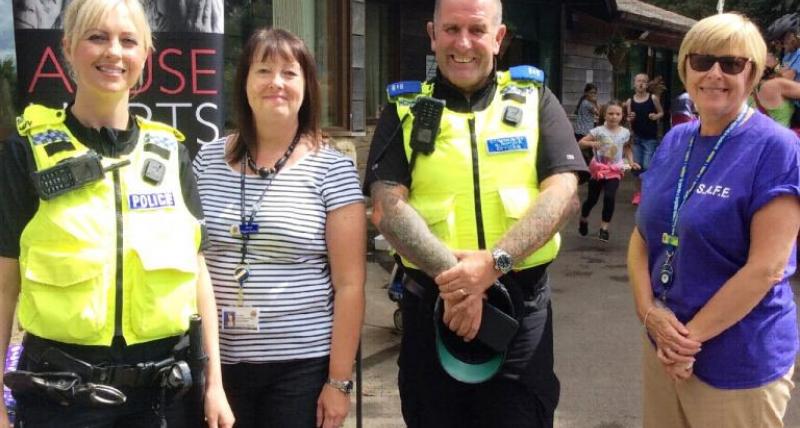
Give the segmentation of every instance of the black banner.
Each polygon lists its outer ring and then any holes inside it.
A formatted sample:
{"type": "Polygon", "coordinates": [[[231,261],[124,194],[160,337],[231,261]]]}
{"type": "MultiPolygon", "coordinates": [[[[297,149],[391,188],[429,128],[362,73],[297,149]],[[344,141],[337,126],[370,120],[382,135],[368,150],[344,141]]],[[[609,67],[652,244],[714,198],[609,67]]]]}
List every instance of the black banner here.
{"type": "MultiPolygon", "coordinates": [[[[140,85],[132,91],[130,105],[133,113],[174,126],[186,135],[186,144],[192,154],[196,152],[199,145],[222,136],[224,123],[222,90],[223,84],[223,62],[222,0],[152,0],[144,3],[154,30],[182,28],[184,31],[158,31],[153,34],[155,49],[146,62],[140,85]]],[[[61,51],[62,32],[60,18],[57,14],[37,15],[35,5],[54,2],[50,0],[15,0],[15,30],[18,78],[18,91],[23,105],[37,103],[61,109],[74,98],[75,84],[69,77],[68,67],[61,51]]]]}

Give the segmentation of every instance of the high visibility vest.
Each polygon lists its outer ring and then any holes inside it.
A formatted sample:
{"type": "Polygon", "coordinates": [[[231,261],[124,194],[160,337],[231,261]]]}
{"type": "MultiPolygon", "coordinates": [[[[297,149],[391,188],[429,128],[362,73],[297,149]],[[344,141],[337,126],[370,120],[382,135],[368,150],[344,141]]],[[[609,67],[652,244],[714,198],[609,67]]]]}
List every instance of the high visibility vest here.
{"type": "MultiPolygon", "coordinates": [[[[529,66],[519,66],[505,72],[496,73],[497,87],[493,98],[485,110],[465,113],[453,111],[445,107],[433,151],[429,156],[418,152],[412,168],[408,202],[423,218],[434,235],[451,249],[468,250],[491,249],[497,242],[527,211],[539,196],[539,181],[536,169],[539,138],[539,88],[542,82],[541,71],[529,66]],[[518,117],[519,109],[523,112],[516,124],[512,117],[518,117]]],[[[406,157],[411,161],[413,151],[410,143],[414,115],[412,107],[418,96],[430,96],[433,92],[433,83],[426,83],[409,92],[394,91],[389,86],[390,100],[394,101],[402,126],[406,157]]],[[[514,270],[525,269],[553,261],[559,250],[561,237],[557,234],[526,259],[515,261],[514,270]]],[[[414,267],[407,259],[402,259],[405,266],[414,267]]]]}
{"type": "MultiPolygon", "coordinates": [[[[127,159],[130,164],[104,174],[102,179],[48,200],[40,199],[38,210],[22,232],[19,258],[21,285],[18,314],[21,327],[35,335],[64,343],[109,346],[115,335],[122,335],[129,345],[181,334],[187,330],[190,315],[196,312],[197,258],[201,236],[199,222],[186,207],[181,190],[178,145],[184,136],[172,127],[136,117],[140,130],[136,147],[130,154],[113,159],[102,158],[104,168],[127,159]],[[158,184],[143,178],[145,165],[158,168],[157,162],[166,169],[163,178],[158,184]]],[[[65,112],[31,104],[17,121],[19,134],[30,141],[37,172],[52,167],[63,160],[87,153],[89,149],[78,141],[64,123],[65,112]]]]}

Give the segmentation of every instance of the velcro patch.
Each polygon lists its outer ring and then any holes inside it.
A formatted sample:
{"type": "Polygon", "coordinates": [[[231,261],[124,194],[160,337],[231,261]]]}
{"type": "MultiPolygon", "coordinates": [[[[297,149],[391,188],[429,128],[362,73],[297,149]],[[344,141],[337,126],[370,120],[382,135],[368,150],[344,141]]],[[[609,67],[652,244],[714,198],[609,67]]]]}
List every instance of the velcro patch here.
{"type": "Polygon", "coordinates": [[[56,142],[69,142],[70,140],[68,134],[63,131],[59,130],[51,130],[53,129],[33,134],[31,137],[34,145],[48,144],[56,142]]]}
{"type": "Polygon", "coordinates": [[[151,134],[149,133],[145,135],[144,142],[145,144],[149,143],[154,144],[170,151],[173,151],[177,150],[177,142],[175,138],[166,136],[151,134]]]}
{"type": "Polygon", "coordinates": [[[173,193],[169,192],[160,192],[158,193],[130,194],[128,197],[129,209],[134,210],[151,209],[155,209],[175,206],[175,199],[173,193]]]}

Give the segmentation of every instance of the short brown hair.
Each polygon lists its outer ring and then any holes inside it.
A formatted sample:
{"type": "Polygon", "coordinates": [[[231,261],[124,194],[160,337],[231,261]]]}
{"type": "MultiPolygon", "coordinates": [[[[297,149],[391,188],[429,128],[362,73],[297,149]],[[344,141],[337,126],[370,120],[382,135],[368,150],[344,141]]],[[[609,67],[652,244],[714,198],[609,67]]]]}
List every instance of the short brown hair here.
{"type": "Polygon", "coordinates": [[[247,97],[247,80],[252,63],[264,60],[277,55],[286,60],[297,61],[302,70],[305,83],[303,101],[298,112],[298,134],[310,138],[315,148],[322,143],[320,88],[316,68],[315,60],[302,40],[287,30],[276,28],[262,28],[255,31],[248,40],[240,56],[234,83],[234,105],[237,134],[226,156],[229,161],[238,162],[243,158],[247,150],[256,144],[257,133],[252,110],[247,97]]]}

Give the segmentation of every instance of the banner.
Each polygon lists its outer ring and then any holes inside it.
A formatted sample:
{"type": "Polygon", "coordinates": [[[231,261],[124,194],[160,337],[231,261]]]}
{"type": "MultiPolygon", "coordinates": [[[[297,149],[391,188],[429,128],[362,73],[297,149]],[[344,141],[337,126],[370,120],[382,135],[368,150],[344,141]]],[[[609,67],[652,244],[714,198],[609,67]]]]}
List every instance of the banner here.
{"type": "MultiPolygon", "coordinates": [[[[140,85],[133,90],[130,104],[132,112],[145,118],[160,121],[175,127],[187,136],[185,143],[194,156],[200,144],[212,141],[222,135],[224,120],[223,81],[224,9],[223,0],[143,0],[153,34],[155,49],[146,62],[140,85]]],[[[23,105],[37,103],[61,109],[74,99],[75,84],[69,75],[68,67],[61,50],[63,34],[61,16],[69,0],[13,0],[18,78],[18,92],[23,105]]]]}

